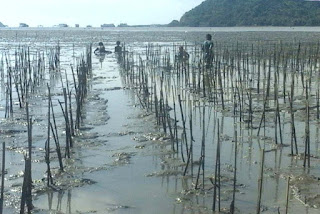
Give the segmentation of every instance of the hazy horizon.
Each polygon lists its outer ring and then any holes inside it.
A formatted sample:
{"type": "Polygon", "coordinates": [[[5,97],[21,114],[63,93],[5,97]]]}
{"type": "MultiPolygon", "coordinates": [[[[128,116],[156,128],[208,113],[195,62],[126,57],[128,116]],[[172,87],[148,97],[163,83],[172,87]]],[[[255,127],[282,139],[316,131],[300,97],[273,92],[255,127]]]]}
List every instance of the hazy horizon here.
{"type": "Polygon", "coordinates": [[[36,27],[40,25],[47,27],[51,27],[62,23],[71,26],[78,24],[82,27],[89,25],[94,27],[98,27],[102,24],[113,24],[117,25],[121,23],[126,23],[132,25],[168,24],[173,20],[179,20],[183,14],[203,2],[205,0],[163,0],[159,1],[137,0],[134,1],[130,0],[72,0],[65,1],[61,0],[32,0],[26,1],[12,0],[1,3],[1,11],[0,22],[11,27],[18,27],[20,23],[25,23],[32,27],[36,27]]]}

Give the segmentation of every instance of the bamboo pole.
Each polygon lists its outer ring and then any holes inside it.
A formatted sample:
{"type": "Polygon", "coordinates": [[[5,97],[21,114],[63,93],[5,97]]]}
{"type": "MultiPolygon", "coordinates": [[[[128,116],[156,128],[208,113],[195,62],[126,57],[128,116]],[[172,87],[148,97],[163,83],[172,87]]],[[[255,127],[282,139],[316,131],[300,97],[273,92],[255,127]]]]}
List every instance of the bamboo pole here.
{"type": "Polygon", "coordinates": [[[289,176],[287,181],[287,185],[286,200],[286,206],[285,213],[287,214],[288,212],[289,203],[290,189],[290,176],[289,176]]]}
{"type": "Polygon", "coordinates": [[[2,156],[2,162],[1,179],[1,188],[0,205],[0,214],[4,213],[3,212],[4,195],[4,189],[5,173],[5,142],[3,142],[2,145],[2,151],[3,149],[2,156]]]}
{"type": "Polygon", "coordinates": [[[264,157],[265,153],[263,148],[261,151],[261,157],[260,168],[260,172],[258,182],[258,194],[257,209],[256,213],[259,214],[261,209],[260,210],[261,206],[262,193],[263,187],[263,179],[264,163],[264,157]]]}

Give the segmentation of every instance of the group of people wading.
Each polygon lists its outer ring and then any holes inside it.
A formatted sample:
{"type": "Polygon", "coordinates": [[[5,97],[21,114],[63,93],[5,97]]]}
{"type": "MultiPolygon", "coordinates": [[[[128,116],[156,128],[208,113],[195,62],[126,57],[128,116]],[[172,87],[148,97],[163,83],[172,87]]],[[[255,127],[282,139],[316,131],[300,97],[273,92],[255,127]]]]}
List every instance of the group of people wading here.
{"type": "MultiPolygon", "coordinates": [[[[103,42],[99,42],[98,45],[98,47],[94,50],[94,54],[99,57],[100,62],[102,63],[103,59],[104,61],[105,55],[113,53],[110,51],[106,50],[104,45],[103,42]]],[[[114,52],[117,56],[118,62],[121,62],[122,57],[121,52],[122,54],[122,46],[120,46],[121,42],[117,40],[116,45],[114,49],[114,52]]]]}
{"type": "MultiPolygon", "coordinates": [[[[99,55],[105,54],[109,54],[113,52],[109,51],[106,50],[104,45],[103,42],[99,42],[98,45],[98,47],[94,50],[94,54],[99,55]]],[[[122,52],[122,47],[120,45],[120,41],[117,41],[116,44],[114,52],[117,53],[117,54],[122,52]]]]}
{"type": "MultiPolygon", "coordinates": [[[[213,47],[214,45],[212,39],[212,35],[210,34],[206,34],[206,39],[202,45],[203,58],[206,68],[208,68],[212,67],[213,57],[213,47]]],[[[179,46],[178,54],[175,56],[176,61],[180,63],[187,63],[189,60],[190,55],[189,54],[184,48],[183,46],[179,46]]],[[[98,47],[94,50],[94,54],[100,56],[104,56],[105,54],[109,54],[113,52],[107,51],[104,46],[103,42],[98,42],[98,47]]],[[[118,55],[118,58],[121,57],[122,49],[120,41],[117,41],[115,46],[114,53],[118,55]]]]}
{"type": "MultiPolygon", "coordinates": [[[[206,40],[204,42],[202,46],[203,58],[205,64],[207,68],[210,68],[212,66],[213,56],[213,45],[212,36],[211,34],[207,34],[206,36],[206,40]]],[[[185,50],[183,46],[179,46],[178,55],[177,53],[176,58],[177,62],[184,63],[188,62],[189,60],[189,55],[187,51],[185,50]]]]}

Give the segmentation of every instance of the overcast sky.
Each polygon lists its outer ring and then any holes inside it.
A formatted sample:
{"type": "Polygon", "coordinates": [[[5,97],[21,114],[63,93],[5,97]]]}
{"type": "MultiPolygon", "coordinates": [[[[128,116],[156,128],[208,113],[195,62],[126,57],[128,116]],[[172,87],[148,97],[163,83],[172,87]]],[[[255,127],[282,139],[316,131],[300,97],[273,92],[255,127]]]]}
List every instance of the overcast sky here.
{"type": "Polygon", "coordinates": [[[145,24],[166,24],[175,19],[179,20],[184,13],[198,5],[205,0],[3,0],[0,4],[0,22],[6,25],[13,27],[17,26],[22,22],[27,24],[32,27],[40,25],[47,26],[51,26],[63,23],[73,26],[78,23],[81,26],[91,25],[97,27],[104,23],[108,24],[113,23],[116,25],[120,23],[126,23],[130,25],[145,24]]]}

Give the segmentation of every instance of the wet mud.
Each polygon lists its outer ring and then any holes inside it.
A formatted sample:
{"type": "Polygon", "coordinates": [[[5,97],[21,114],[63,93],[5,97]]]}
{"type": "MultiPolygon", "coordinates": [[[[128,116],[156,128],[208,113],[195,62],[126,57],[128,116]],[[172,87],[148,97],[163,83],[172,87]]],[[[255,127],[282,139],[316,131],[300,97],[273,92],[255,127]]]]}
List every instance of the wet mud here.
{"type": "MultiPolygon", "coordinates": [[[[200,213],[212,213],[213,197],[216,177],[214,171],[217,136],[214,123],[213,115],[217,114],[220,119],[221,171],[219,178],[221,189],[220,195],[221,213],[230,213],[230,205],[234,188],[234,175],[233,152],[236,142],[238,147],[238,175],[235,187],[236,199],[235,213],[255,213],[258,190],[258,178],[260,166],[260,149],[264,147],[266,156],[261,213],[283,213],[285,208],[287,179],[290,177],[289,213],[318,213],[320,204],[319,172],[318,123],[312,122],[311,168],[305,169],[302,165],[304,154],[290,155],[290,137],[287,132],[283,145],[275,144],[274,133],[267,130],[265,136],[257,136],[250,133],[251,130],[257,131],[263,110],[261,103],[254,106],[252,118],[246,118],[241,126],[238,142],[234,141],[234,134],[230,127],[234,125],[233,105],[226,105],[224,109],[219,105],[213,107],[214,99],[197,95],[197,90],[186,87],[178,88],[184,107],[192,103],[195,147],[194,146],[193,172],[184,173],[187,164],[177,152],[172,150],[172,140],[169,133],[164,133],[153,112],[144,109],[138,87],[126,84],[114,54],[109,55],[101,62],[99,58],[93,57],[92,77],[88,79],[88,94],[83,106],[81,126],[72,138],[74,144],[70,158],[63,158],[64,172],[59,169],[58,157],[53,144],[49,151],[53,185],[47,186],[45,151],[47,124],[47,91],[45,82],[49,82],[52,90],[53,107],[59,131],[59,137],[63,149],[66,136],[64,117],[58,102],[63,100],[62,89],[68,81],[73,88],[70,63],[76,66],[88,43],[109,38],[113,41],[120,39],[126,41],[136,35],[134,40],[126,44],[130,52],[143,55],[148,42],[152,42],[169,48],[174,43],[192,43],[210,29],[203,31],[187,30],[183,31],[122,32],[86,31],[63,32],[52,31],[50,37],[43,32],[29,31],[4,32],[4,36],[0,42],[0,55],[4,60],[6,50],[13,55],[19,44],[45,50],[47,45],[53,48],[57,45],[57,41],[61,39],[61,69],[67,71],[67,75],[47,75],[29,100],[33,126],[32,163],[32,192],[34,213],[200,213]],[[196,178],[201,166],[202,107],[206,107],[206,164],[201,176],[196,178]],[[54,41],[49,40],[53,35],[54,41]]],[[[6,214],[19,213],[24,174],[24,156],[28,154],[27,117],[24,108],[20,108],[16,96],[12,118],[5,118],[6,100],[4,79],[0,78],[2,82],[0,109],[0,141],[6,143],[6,158],[4,202],[6,214]]],[[[273,42],[282,39],[291,42],[306,36],[306,32],[283,33],[257,32],[216,32],[216,39],[226,45],[230,39],[237,39],[243,42],[259,43],[262,38],[269,38],[273,42]]],[[[304,129],[305,110],[304,95],[295,97],[294,107],[298,131],[304,129]]],[[[271,107],[265,110],[272,113],[265,120],[265,126],[269,129],[275,129],[274,116],[275,108],[271,107]]],[[[285,104],[279,106],[281,113],[291,112],[285,104]]],[[[308,34],[309,39],[316,39],[320,33],[314,32],[308,34]]],[[[176,128],[180,132],[184,129],[180,117],[176,128]]],[[[173,118],[173,105],[169,102],[167,108],[173,118]]],[[[284,117],[283,126],[290,124],[291,118],[284,117]]],[[[106,43],[107,48],[112,49],[114,44],[110,41],[106,43]]],[[[298,138],[299,142],[304,142],[302,130],[298,138]]],[[[253,92],[252,99],[258,99],[259,95],[253,92]]],[[[303,151],[304,144],[299,144],[299,151],[303,151]]],[[[232,97],[227,97],[225,103],[231,102],[232,97]]],[[[316,108],[314,102],[310,108],[316,108]]],[[[317,118],[314,113],[311,118],[317,118]]],[[[2,69],[7,70],[6,64],[2,69]]],[[[187,124],[189,131],[189,120],[187,124]]]]}

